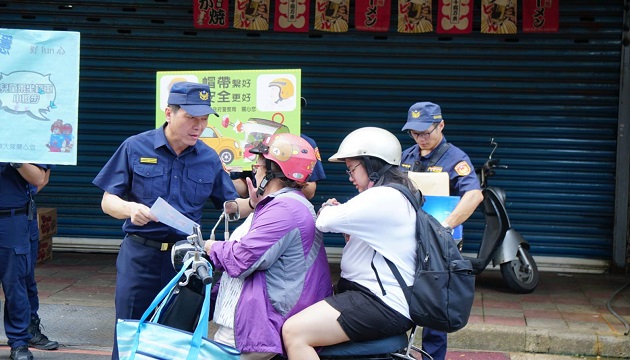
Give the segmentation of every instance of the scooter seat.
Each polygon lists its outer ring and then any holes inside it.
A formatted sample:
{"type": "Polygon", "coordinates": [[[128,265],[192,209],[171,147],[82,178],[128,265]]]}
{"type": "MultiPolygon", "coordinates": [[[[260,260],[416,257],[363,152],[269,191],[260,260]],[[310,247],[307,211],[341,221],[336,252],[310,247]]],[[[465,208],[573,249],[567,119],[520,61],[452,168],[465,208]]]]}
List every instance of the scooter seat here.
{"type": "Polygon", "coordinates": [[[408,346],[408,339],[405,333],[382,339],[358,342],[352,342],[350,341],[326,347],[318,353],[320,357],[357,356],[361,356],[392,353],[404,349],[408,346]]]}

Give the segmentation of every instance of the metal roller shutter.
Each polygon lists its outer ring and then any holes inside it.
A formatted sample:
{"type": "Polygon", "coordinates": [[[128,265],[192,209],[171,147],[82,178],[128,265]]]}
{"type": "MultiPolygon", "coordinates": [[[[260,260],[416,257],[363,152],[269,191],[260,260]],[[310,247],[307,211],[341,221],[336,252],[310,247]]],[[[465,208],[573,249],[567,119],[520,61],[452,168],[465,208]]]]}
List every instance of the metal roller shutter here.
{"type": "MultiPolygon", "coordinates": [[[[324,159],[331,155],[347,133],[360,126],[382,126],[399,136],[404,148],[413,144],[400,130],[408,107],[416,101],[432,101],[442,106],[448,139],[467,152],[476,165],[481,165],[490,151],[489,141],[492,136],[501,144],[495,156],[510,168],[499,172],[490,182],[507,190],[508,210],[514,226],[531,242],[533,255],[611,260],[614,203],[614,184],[623,4],[620,0],[562,2],[560,12],[560,32],[541,34],[491,35],[479,34],[479,4],[475,4],[473,33],[465,36],[446,36],[433,33],[414,35],[396,34],[394,14],[391,32],[378,34],[351,32],[340,34],[314,32],[298,34],[268,32],[254,33],[231,29],[219,31],[193,29],[191,1],[160,1],[84,0],[71,5],[60,1],[0,1],[0,23],[2,27],[81,31],[80,133],[78,166],[55,167],[50,183],[37,198],[40,205],[59,208],[59,237],[76,238],[121,239],[121,222],[102,214],[100,207],[101,192],[90,182],[123,139],[153,126],[155,71],[276,68],[302,68],[302,93],[310,103],[304,112],[303,131],[317,141],[324,159]]],[[[319,185],[314,205],[332,197],[344,199],[355,195],[341,166],[324,162],[328,179],[319,185]]],[[[479,213],[465,224],[466,250],[476,249],[484,225],[479,213]]],[[[208,207],[204,228],[210,229],[219,214],[208,207]]],[[[327,244],[333,246],[343,244],[339,236],[327,235],[327,244]]]]}

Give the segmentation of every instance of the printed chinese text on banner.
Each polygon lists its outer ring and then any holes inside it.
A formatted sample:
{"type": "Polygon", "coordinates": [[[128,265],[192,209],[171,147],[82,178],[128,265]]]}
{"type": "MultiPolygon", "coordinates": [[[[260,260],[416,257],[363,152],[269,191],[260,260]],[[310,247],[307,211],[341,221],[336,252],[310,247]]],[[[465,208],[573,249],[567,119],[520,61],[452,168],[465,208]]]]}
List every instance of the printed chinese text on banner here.
{"type": "Polygon", "coordinates": [[[355,29],[359,31],[387,32],[389,30],[391,11],[391,0],[355,0],[355,29]]]}
{"type": "Polygon", "coordinates": [[[559,0],[523,0],[523,12],[522,16],[523,32],[557,32],[559,28],[559,0]]]}
{"type": "Polygon", "coordinates": [[[224,164],[235,171],[244,170],[251,170],[251,165],[257,158],[249,150],[267,136],[276,132],[288,132],[299,135],[301,128],[301,69],[280,69],[278,70],[228,70],[206,71],[173,71],[157,72],[156,117],[156,127],[162,126],[165,121],[165,113],[170,89],[175,82],[186,81],[209,84],[210,91],[211,107],[221,116],[209,116],[207,127],[198,139],[214,149],[224,164]]]}
{"type": "Polygon", "coordinates": [[[438,5],[438,20],[436,32],[439,33],[464,34],[471,33],[472,29],[473,0],[439,0],[438,5]]]}
{"type": "Polygon", "coordinates": [[[80,48],[80,32],[21,30],[0,28],[0,122],[2,126],[0,133],[0,162],[32,163],[58,165],[76,165],[78,146],[78,99],[80,48]]]}
{"type": "Polygon", "coordinates": [[[217,29],[223,29],[227,28],[229,24],[228,13],[228,0],[193,0],[194,25],[196,28],[217,29]]]}
{"type": "Polygon", "coordinates": [[[481,32],[491,34],[517,34],[517,0],[482,0],[481,9],[481,32]]]}
{"type": "Polygon", "coordinates": [[[405,33],[424,33],[433,31],[432,16],[432,5],[431,0],[398,0],[398,32],[405,33]]]}
{"type": "Polygon", "coordinates": [[[350,0],[316,0],[315,18],[315,22],[314,26],[315,30],[331,32],[347,32],[349,27],[348,24],[350,5],[350,0]]]}
{"type": "Polygon", "coordinates": [[[234,21],[234,28],[247,30],[264,31],[269,29],[270,0],[235,0],[234,21]]]}
{"type": "Polygon", "coordinates": [[[309,28],[310,8],[310,0],[276,0],[275,3],[276,7],[274,27],[274,31],[281,32],[308,32],[309,28]]]}

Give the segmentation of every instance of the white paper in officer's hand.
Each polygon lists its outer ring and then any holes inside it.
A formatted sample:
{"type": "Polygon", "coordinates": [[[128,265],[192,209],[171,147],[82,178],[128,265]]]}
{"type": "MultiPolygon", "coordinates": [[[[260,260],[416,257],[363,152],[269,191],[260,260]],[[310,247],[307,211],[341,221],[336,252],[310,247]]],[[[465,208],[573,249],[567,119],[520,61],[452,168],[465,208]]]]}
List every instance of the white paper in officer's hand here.
{"type": "Polygon", "coordinates": [[[160,197],[159,197],[150,209],[152,214],[161,222],[187,234],[192,236],[194,227],[197,224],[182,214],[160,197]]]}

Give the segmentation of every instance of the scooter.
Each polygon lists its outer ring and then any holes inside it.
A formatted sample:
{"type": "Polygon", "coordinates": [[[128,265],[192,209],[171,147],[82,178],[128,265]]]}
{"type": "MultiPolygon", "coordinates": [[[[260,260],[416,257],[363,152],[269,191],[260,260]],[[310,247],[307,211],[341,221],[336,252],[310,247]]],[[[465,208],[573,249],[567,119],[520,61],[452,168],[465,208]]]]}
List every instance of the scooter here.
{"type": "Polygon", "coordinates": [[[471,261],[473,266],[473,273],[477,275],[484,271],[491,260],[493,267],[500,265],[501,274],[510,289],[518,293],[524,294],[533,292],[538,285],[539,275],[536,263],[529,252],[530,246],[523,236],[512,227],[506,209],[506,195],[504,189],[488,186],[488,178],[494,176],[496,168],[508,168],[504,165],[500,165],[500,159],[493,159],[493,155],[498,146],[493,137],[490,142],[493,148],[487,160],[481,168],[476,169],[484,198],[481,206],[485,219],[485,228],[478,253],[475,258],[464,256],[471,261]]]}
{"type": "MultiPolygon", "coordinates": [[[[425,358],[432,359],[429,355],[413,345],[416,327],[408,334],[402,334],[383,339],[360,342],[348,342],[325,347],[319,352],[320,359],[327,360],[384,360],[405,359],[412,360],[417,359],[412,352],[424,353],[425,358]]],[[[183,288],[196,282],[207,284],[214,280],[212,275],[208,273],[205,260],[200,259],[206,256],[203,250],[204,244],[200,228],[196,225],[193,235],[176,243],[171,252],[171,261],[176,270],[181,269],[182,264],[191,257],[195,259],[191,268],[185,272],[185,280],[179,283],[183,288]]],[[[224,220],[224,240],[229,239],[229,223],[240,219],[236,202],[225,202],[223,211],[211,232],[210,239],[215,241],[215,231],[220,222],[224,220]],[[228,203],[232,208],[236,207],[236,213],[225,211],[228,203]]],[[[187,308],[183,317],[192,317],[192,319],[178,319],[166,325],[190,331],[179,323],[183,323],[190,327],[198,321],[187,308]]],[[[278,355],[272,360],[285,360],[283,356],[278,355]]]]}

